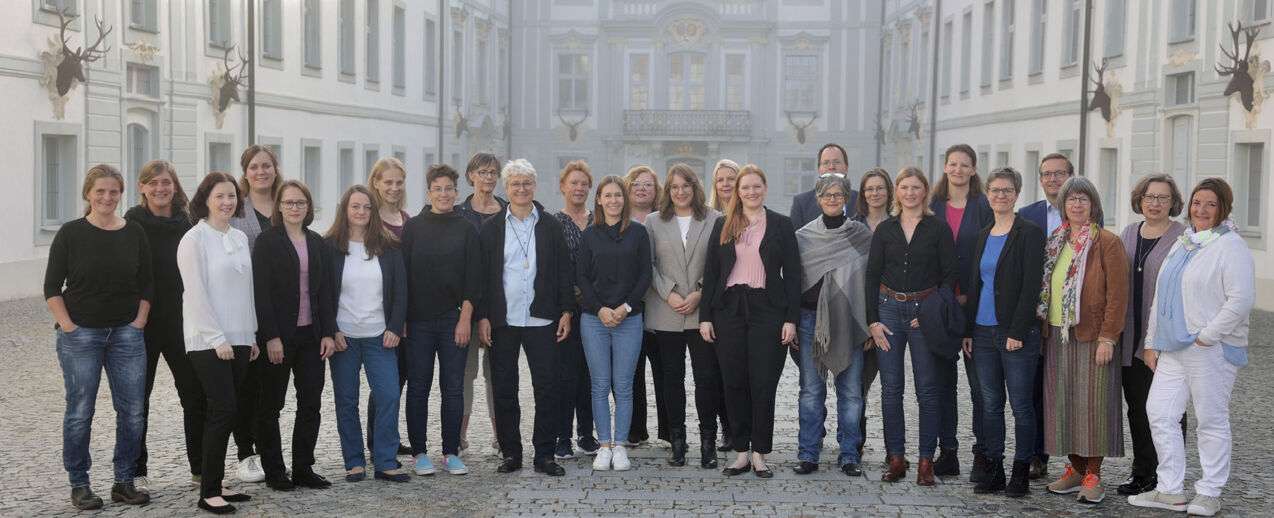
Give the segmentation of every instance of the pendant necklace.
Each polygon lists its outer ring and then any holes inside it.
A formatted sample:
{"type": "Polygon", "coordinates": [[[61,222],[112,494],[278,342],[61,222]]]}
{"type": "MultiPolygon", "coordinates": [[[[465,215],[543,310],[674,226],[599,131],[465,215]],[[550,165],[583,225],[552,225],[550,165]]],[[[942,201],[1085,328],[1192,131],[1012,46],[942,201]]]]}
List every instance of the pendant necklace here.
{"type": "Polygon", "coordinates": [[[519,232],[516,228],[512,228],[516,239],[520,247],[524,257],[524,269],[529,269],[530,264],[529,261],[529,250],[528,252],[530,237],[529,235],[526,243],[524,243],[519,232]]]}
{"type": "Polygon", "coordinates": [[[1160,238],[1149,239],[1145,238],[1140,238],[1139,240],[1137,254],[1137,260],[1136,264],[1138,273],[1142,273],[1145,262],[1160,238]],[[1142,250],[1143,244],[1145,250],[1143,254],[1142,250]]]}

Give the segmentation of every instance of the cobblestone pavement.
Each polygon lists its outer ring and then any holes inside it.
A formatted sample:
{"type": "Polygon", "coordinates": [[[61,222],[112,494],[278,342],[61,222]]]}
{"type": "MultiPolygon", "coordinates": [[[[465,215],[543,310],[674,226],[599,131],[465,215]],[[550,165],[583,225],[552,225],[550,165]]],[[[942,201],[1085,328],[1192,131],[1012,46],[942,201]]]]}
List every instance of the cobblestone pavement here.
{"type": "MultiPolygon", "coordinates": [[[[688,467],[667,466],[668,449],[662,444],[632,449],[633,471],[592,473],[589,457],[562,461],[568,475],[557,479],[534,474],[529,465],[517,475],[495,474],[498,461],[490,447],[492,434],[484,405],[477,403],[465,459],[472,471],[470,475],[415,477],[406,485],[370,480],[353,484],[344,482],[329,382],[315,469],[335,482],[331,489],[276,493],[259,484],[240,483],[233,477],[234,461],[226,463],[230,485],[255,497],[240,507],[240,515],[348,516],[353,515],[501,516],[530,515],[577,516],[633,515],[666,516],[778,515],[783,516],[1006,516],[1035,515],[1171,516],[1168,512],[1132,508],[1112,490],[1128,473],[1131,458],[1109,459],[1103,466],[1109,491],[1106,502],[1095,507],[1078,504],[1073,498],[1046,494],[1043,480],[1032,483],[1032,494],[1022,499],[975,495],[969,482],[948,477],[929,489],[914,485],[914,469],[904,483],[886,484],[878,481],[883,460],[878,387],[868,397],[869,432],[864,462],[866,478],[848,479],[835,470],[834,432],[828,438],[820,472],[800,477],[789,471],[795,460],[797,369],[788,363],[780,385],[775,452],[769,458],[776,477],[766,481],[747,475],[732,479],[697,468],[697,438],[692,435],[688,467]]],[[[65,395],[53,345],[52,318],[39,298],[0,303],[0,349],[4,354],[0,375],[10,388],[0,392],[0,488],[0,516],[79,514],[69,504],[69,490],[61,462],[60,433],[65,395]]],[[[1235,444],[1232,474],[1224,494],[1223,514],[1230,516],[1274,516],[1274,484],[1261,467],[1274,466],[1274,437],[1269,434],[1274,387],[1263,374],[1274,359],[1274,314],[1253,314],[1251,365],[1241,370],[1232,400],[1232,421],[1235,444]]],[[[168,369],[161,367],[152,401],[150,432],[152,503],[137,507],[108,503],[99,514],[129,516],[193,515],[197,493],[185,465],[179,405],[168,369]]],[[[91,449],[95,462],[90,474],[98,495],[109,494],[114,415],[105,382],[100,390],[91,449]]],[[[966,472],[971,463],[968,388],[961,368],[961,461],[966,472]]],[[[531,405],[529,376],[522,372],[523,438],[529,442],[531,405]]],[[[915,458],[916,407],[908,387],[909,458],[915,458]]],[[[1189,432],[1187,494],[1198,476],[1193,431],[1189,432]]],[[[436,454],[439,443],[438,418],[431,416],[430,452],[436,454]]],[[[284,413],[284,437],[294,409],[290,402],[284,413]]],[[[1056,458],[1049,467],[1055,477],[1064,467],[1056,458]]],[[[432,409],[438,409],[438,390],[433,390],[432,409]]],[[[688,423],[697,423],[691,407],[688,423]]]]}

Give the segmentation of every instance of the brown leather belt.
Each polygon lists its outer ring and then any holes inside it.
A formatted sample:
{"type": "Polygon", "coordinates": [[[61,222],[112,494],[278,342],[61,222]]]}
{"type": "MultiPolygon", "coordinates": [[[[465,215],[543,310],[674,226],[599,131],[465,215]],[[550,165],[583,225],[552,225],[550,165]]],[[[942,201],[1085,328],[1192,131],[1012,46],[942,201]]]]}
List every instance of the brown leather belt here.
{"type": "Polygon", "coordinates": [[[881,292],[894,299],[901,302],[918,301],[922,300],[937,289],[937,286],[922,291],[906,293],[893,291],[882,284],[880,287],[881,292]]]}

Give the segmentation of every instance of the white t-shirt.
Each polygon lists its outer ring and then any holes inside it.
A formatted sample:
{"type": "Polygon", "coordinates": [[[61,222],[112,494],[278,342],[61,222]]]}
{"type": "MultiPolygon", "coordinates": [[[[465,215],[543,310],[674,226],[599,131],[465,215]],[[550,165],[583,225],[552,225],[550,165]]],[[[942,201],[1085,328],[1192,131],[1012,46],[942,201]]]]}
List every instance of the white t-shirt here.
{"type": "Polygon", "coordinates": [[[681,239],[683,243],[683,247],[687,245],[688,231],[690,226],[691,220],[693,216],[675,216],[678,226],[681,239]]]}
{"type": "Polygon", "coordinates": [[[349,338],[368,338],[381,336],[386,328],[383,294],[383,279],[378,257],[369,259],[364,244],[350,241],[349,246],[349,253],[344,262],[336,320],[339,331],[349,338]]]}

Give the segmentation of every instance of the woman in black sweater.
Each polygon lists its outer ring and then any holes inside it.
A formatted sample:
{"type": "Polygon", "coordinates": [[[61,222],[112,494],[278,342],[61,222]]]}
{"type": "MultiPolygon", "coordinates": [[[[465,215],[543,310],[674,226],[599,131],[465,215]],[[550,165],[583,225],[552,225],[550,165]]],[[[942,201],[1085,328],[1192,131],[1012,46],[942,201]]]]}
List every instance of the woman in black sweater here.
{"type": "Polygon", "coordinates": [[[116,434],[113,500],[134,504],[149,502],[149,493],[137,490],[133,482],[140,438],[144,424],[143,412],[145,395],[146,351],[143,335],[153,295],[150,245],[141,226],[114,215],[124,189],[124,180],[117,168],[101,163],[88,171],[83,184],[82,197],[87,203],[84,217],[65,223],[56,234],[50,248],[43,287],[47,305],[56,320],[56,347],[64,378],[67,403],[63,423],[63,462],[72,486],[71,501],[77,509],[97,509],[103,505],[89,485],[91,423],[103,368],[108,374],[116,417],[116,434]]]}
{"type": "Polygon", "coordinates": [[[257,343],[266,345],[261,361],[261,389],[257,417],[256,438],[267,485],[275,490],[289,491],[296,485],[318,489],[330,486],[330,482],[313,472],[314,452],[321,417],[320,406],[325,377],[324,361],[335,352],[335,321],[322,237],[307,227],[313,220],[313,201],[308,188],[298,180],[288,180],[280,187],[274,201],[273,226],[260,235],[252,252],[255,299],[258,325],[257,343]],[[290,373],[295,376],[297,407],[292,440],[292,479],[286,478],[279,427],[279,414],[283,407],[290,373]]]}
{"type": "Polygon", "coordinates": [[[457,192],[458,173],[445,163],[430,167],[425,178],[431,204],[405,224],[402,237],[408,284],[406,357],[408,364],[407,423],[415,470],[418,475],[432,475],[436,469],[426,454],[428,402],[434,375],[434,362],[437,357],[440,377],[443,469],[457,475],[468,473],[468,469],[460,459],[460,430],[464,407],[463,396],[464,373],[470,344],[472,314],[480,296],[480,265],[477,232],[461,211],[454,210],[457,192]]]}
{"type": "Polygon", "coordinates": [[[147,489],[148,480],[146,437],[148,428],[149,404],[161,354],[170,369],[182,408],[186,453],[193,481],[200,480],[202,462],[201,451],[206,399],[185,352],[182,315],[182,283],[176,257],[178,243],[192,225],[187,210],[188,200],[172,164],[165,159],[150,161],[142,167],[138,181],[141,203],[125,213],[125,219],[140,224],[151,246],[154,283],[154,301],[144,333],[147,352],[147,365],[142,433],[134,482],[138,488],[147,489]]]}

